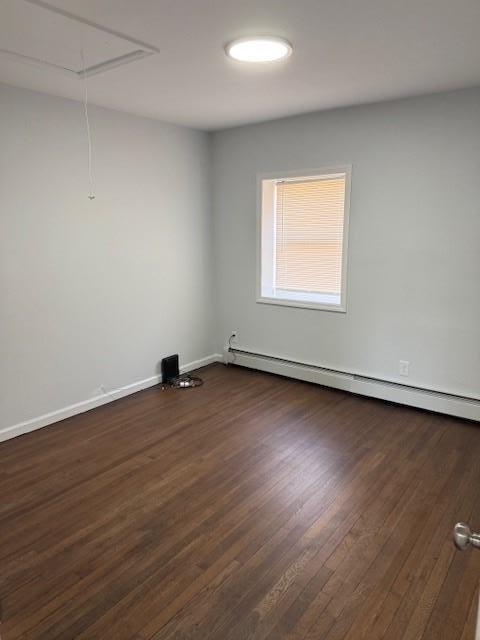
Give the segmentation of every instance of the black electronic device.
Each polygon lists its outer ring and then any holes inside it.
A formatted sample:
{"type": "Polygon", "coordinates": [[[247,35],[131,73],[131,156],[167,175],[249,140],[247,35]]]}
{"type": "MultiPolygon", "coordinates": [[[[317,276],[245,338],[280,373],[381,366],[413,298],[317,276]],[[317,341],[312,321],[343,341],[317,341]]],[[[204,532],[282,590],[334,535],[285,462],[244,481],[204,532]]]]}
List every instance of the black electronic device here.
{"type": "Polygon", "coordinates": [[[168,383],[179,376],[179,358],[178,354],[175,354],[162,359],[161,363],[162,383],[168,383]]]}

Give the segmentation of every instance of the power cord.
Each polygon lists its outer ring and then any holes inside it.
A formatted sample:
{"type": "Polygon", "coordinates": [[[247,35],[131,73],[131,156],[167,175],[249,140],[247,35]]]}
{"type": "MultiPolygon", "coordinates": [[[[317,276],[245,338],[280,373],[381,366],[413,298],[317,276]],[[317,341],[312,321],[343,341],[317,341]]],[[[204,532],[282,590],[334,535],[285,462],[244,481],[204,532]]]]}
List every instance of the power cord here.
{"type": "Polygon", "coordinates": [[[235,362],[236,356],[233,350],[232,349],[232,340],[237,337],[237,333],[232,333],[229,338],[228,341],[228,346],[227,353],[230,354],[232,359],[230,361],[230,356],[228,356],[227,362],[227,366],[235,362]]]}

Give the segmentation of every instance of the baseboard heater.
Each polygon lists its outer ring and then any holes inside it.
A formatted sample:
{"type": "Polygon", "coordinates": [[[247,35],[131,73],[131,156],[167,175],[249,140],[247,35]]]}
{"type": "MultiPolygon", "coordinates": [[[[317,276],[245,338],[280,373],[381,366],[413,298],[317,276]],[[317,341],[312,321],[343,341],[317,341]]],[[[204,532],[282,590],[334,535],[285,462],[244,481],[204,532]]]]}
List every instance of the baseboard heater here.
{"type": "Polygon", "coordinates": [[[480,421],[480,398],[458,395],[442,391],[403,384],[379,378],[365,376],[351,372],[328,368],[308,363],[304,363],[270,355],[238,348],[230,347],[227,351],[227,358],[230,363],[339,389],[349,392],[381,399],[476,421],[480,421]]]}

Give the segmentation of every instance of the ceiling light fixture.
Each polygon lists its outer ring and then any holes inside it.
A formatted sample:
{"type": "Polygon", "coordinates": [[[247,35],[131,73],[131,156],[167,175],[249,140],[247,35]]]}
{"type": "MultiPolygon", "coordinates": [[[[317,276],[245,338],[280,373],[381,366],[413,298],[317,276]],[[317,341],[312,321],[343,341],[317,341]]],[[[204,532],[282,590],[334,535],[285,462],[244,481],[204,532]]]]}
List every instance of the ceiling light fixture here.
{"type": "Polygon", "coordinates": [[[263,36],[261,37],[252,37],[237,39],[229,43],[225,48],[226,55],[235,60],[245,62],[258,63],[271,62],[287,58],[292,52],[292,47],[288,41],[282,38],[263,36]]]}

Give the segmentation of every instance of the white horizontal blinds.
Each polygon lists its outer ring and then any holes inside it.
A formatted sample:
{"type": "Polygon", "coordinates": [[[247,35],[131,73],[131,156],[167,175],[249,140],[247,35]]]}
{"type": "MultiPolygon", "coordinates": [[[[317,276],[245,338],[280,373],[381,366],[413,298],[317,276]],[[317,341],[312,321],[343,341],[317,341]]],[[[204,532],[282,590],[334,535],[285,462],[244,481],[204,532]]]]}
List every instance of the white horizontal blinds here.
{"type": "Polygon", "coordinates": [[[278,182],[276,186],[275,217],[275,277],[274,288],[286,290],[337,294],[341,294],[342,258],[345,194],[345,173],[320,178],[278,182]]]}

